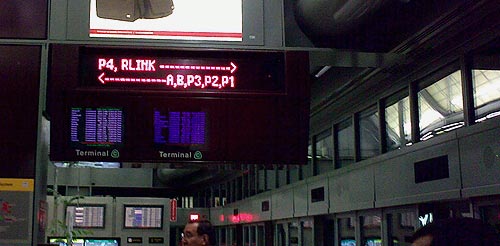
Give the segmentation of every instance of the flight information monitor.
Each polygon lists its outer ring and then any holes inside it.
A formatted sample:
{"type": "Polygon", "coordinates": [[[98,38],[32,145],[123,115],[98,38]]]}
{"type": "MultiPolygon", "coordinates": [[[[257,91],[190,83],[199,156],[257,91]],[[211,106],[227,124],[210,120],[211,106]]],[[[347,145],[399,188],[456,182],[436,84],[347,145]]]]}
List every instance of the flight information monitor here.
{"type": "Polygon", "coordinates": [[[181,112],[175,111],[167,112],[163,112],[158,109],[154,109],[154,142],[157,144],[184,145],[190,145],[203,144],[205,143],[206,123],[206,112],[181,112]]]}
{"type": "Polygon", "coordinates": [[[131,229],[161,229],[163,220],[163,206],[152,206],[128,205],[124,205],[124,228],[131,229]]]}
{"type": "Polygon", "coordinates": [[[196,163],[301,164],[307,163],[309,108],[308,58],[306,52],[290,52],[271,50],[206,50],[126,47],[107,47],[80,45],[53,44],[51,48],[51,74],[48,88],[47,111],[51,119],[51,130],[50,159],[56,162],[69,161],[169,163],[185,162],[196,163]]]}
{"type": "Polygon", "coordinates": [[[99,108],[93,108],[73,107],[70,114],[71,120],[71,143],[77,146],[82,145],[118,145],[122,143],[123,131],[123,113],[122,109],[105,107],[99,108]]]}
{"type": "Polygon", "coordinates": [[[104,222],[105,214],[105,205],[68,205],[66,208],[66,220],[67,224],[73,224],[73,227],[78,228],[104,228],[105,226],[104,222]]]}

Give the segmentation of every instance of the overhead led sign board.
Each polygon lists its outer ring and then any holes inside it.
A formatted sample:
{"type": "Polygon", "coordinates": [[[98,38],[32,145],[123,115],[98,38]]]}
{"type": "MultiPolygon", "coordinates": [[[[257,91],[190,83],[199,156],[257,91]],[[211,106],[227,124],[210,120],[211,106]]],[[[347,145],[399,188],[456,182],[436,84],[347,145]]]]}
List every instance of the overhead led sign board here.
{"type": "Polygon", "coordinates": [[[261,163],[306,164],[307,151],[309,108],[308,97],[309,93],[307,56],[304,52],[258,51],[209,51],[105,47],[107,48],[60,44],[51,46],[51,72],[48,91],[48,110],[51,120],[51,143],[50,157],[52,161],[144,162],[157,163],[188,162],[193,163],[261,163]]]}
{"type": "Polygon", "coordinates": [[[218,53],[205,52],[204,57],[199,58],[199,52],[180,51],[160,52],[153,54],[149,54],[136,50],[126,54],[110,50],[104,53],[93,49],[85,49],[81,55],[82,63],[82,78],[81,83],[85,86],[141,88],[177,91],[193,91],[204,92],[215,91],[238,92],[262,92],[285,93],[284,74],[284,58],[283,53],[275,52],[254,52],[250,53],[228,52],[222,56],[218,53]]]}

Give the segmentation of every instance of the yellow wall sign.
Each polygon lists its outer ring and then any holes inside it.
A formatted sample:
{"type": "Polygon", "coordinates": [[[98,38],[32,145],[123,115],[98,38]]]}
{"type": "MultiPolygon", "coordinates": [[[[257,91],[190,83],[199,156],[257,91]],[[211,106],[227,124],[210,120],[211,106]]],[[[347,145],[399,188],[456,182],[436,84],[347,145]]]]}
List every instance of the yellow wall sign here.
{"type": "Polygon", "coordinates": [[[0,191],[12,191],[29,192],[33,192],[34,190],[34,179],[18,179],[0,178],[0,191]]]}

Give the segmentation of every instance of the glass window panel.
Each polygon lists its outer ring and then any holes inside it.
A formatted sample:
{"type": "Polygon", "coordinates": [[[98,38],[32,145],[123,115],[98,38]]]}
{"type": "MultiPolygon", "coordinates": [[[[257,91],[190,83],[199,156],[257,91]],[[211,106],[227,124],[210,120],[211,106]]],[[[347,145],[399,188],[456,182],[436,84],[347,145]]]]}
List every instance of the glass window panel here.
{"type": "Polygon", "coordinates": [[[277,224],[276,229],[276,245],[279,246],[285,246],[287,244],[286,241],[286,233],[283,224],[277,224]]]}
{"type": "Polygon", "coordinates": [[[250,196],[252,196],[256,194],[257,192],[257,178],[256,174],[257,172],[256,167],[258,166],[254,165],[252,167],[251,165],[249,169],[250,185],[249,183],[250,196]]]}
{"type": "Polygon", "coordinates": [[[488,205],[480,206],[479,209],[481,220],[485,221],[484,222],[489,224],[496,228],[500,228],[500,216],[499,218],[500,210],[500,205],[496,204],[494,205],[488,205]]]}
{"type": "Polygon", "coordinates": [[[309,160],[311,160],[313,155],[312,146],[311,141],[309,141],[308,148],[308,153],[307,151],[308,159],[309,160]]]}
{"type": "Polygon", "coordinates": [[[278,181],[277,179],[278,184],[277,188],[283,186],[287,184],[287,171],[286,166],[280,165],[277,167],[278,181]]]}
{"type": "Polygon", "coordinates": [[[327,130],[318,135],[316,145],[316,158],[319,160],[329,160],[331,161],[333,157],[333,138],[330,130],[327,130]]]}
{"type": "Polygon", "coordinates": [[[230,228],[230,236],[231,246],[237,246],[237,240],[236,229],[234,228],[230,228]]]}
{"type": "Polygon", "coordinates": [[[338,231],[339,245],[342,246],[356,246],[355,231],[355,222],[354,217],[351,217],[347,218],[339,218],[338,221],[338,231]]]}
{"type": "Polygon", "coordinates": [[[243,237],[244,245],[246,246],[250,246],[250,232],[249,227],[245,226],[244,228],[243,226],[243,237]]]}
{"type": "Polygon", "coordinates": [[[379,148],[380,144],[379,131],[380,127],[379,122],[379,117],[376,106],[364,111],[360,114],[359,122],[360,146],[360,151],[361,159],[367,159],[375,156],[379,154],[379,148]]]}
{"type": "Polygon", "coordinates": [[[400,148],[404,145],[409,145],[411,142],[411,127],[410,112],[409,97],[407,96],[394,103],[388,105],[385,110],[386,137],[387,150],[392,150],[400,148]]]}
{"type": "Polygon", "coordinates": [[[291,174],[290,169],[292,169],[288,166],[285,166],[286,174],[285,173],[286,184],[290,184],[291,182],[291,174]]]}
{"type": "Polygon", "coordinates": [[[416,229],[418,219],[415,212],[406,211],[408,212],[399,212],[388,214],[387,218],[388,220],[388,238],[393,240],[389,240],[389,246],[410,246],[411,244],[408,239],[413,235],[417,228],[416,229]]]}
{"type": "Polygon", "coordinates": [[[354,137],[354,129],[350,119],[339,124],[337,128],[337,132],[338,142],[337,146],[338,150],[337,162],[338,168],[343,167],[355,161],[354,137]]]}
{"type": "Polygon", "coordinates": [[[223,182],[221,185],[220,183],[220,194],[221,198],[220,201],[220,205],[223,206],[225,205],[225,202],[227,198],[227,193],[226,186],[223,182]]]}
{"type": "Polygon", "coordinates": [[[312,146],[311,141],[309,141],[308,148],[308,160],[307,165],[300,166],[301,178],[301,179],[305,179],[312,176],[312,155],[313,157],[312,146]]]}
{"type": "Polygon", "coordinates": [[[261,167],[259,171],[258,169],[258,182],[257,180],[258,186],[258,193],[260,193],[268,190],[269,189],[268,184],[271,182],[268,180],[267,173],[268,171],[264,168],[266,167],[261,167]]]}
{"type": "Polygon", "coordinates": [[[288,223],[289,233],[289,246],[298,246],[299,244],[299,226],[297,222],[291,222],[293,223],[288,223]]]}
{"type": "Polygon", "coordinates": [[[277,184],[277,179],[276,170],[272,169],[269,169],[264,172],[266,172],[265,176],[266,180],[265,182],[266,186],[266,190],[271,190],[275,188],[276,188],[277,184]]]}
{"type": "Polygon", "coordinates": [[[289,166],[290,179],[290,183],[294,183],[300,180],[299,173],[300,167],[298,166],[289,166]]]}
{"type": "Polygon", "coordinates": [[[243,196],[243,177],[238,177],[236,180],[235,191],[236,195],[236,200],[242,200],[243,196]]]}
{"type": "Polygon", "coordinates": [[[257,239],[256,235],[256,231],[257,227],[255,226],[251,226],[250,229],[250,245],[252,246],[256,246],[256,239],[257,239]]]}
{"type": "Polygon", "coordinates": [[[302,234],[301,237],[301,245],[314,245],[313,232],[313,221],[311,220],[301,221],[302,234]]]}
{"type": "Polygon", "coordinates": [[[423,89],[418,92],[419,120],[420,137],[421,137],[422,142],[435,136],[464,126],[463,103],[462,97],[461,76],[460,71],[457,71],[423,89]]]}
{"type": "MultiPolygon", "coordinates": [[[[333,215],[328,215],[330,216],[327,216],[325,221],[324,222],[324,226],[322,235],[323,235],[322,241],[324,243],[319,245],[328,246],[333,246],[337,245],[335,241],[335,237],[339,235],[335,235],[336,228],[335,227],[335,220],[333,219],[333,215]]],[[[317,235],[316,232],[315,235],[317,235]]]]}
{"type": "Polygon", "coordinates": [[[367,216],[362,216],[360,217],[362,225],[361,229],[362,241],[362,245],[367,246],[382,246],[381,233],[381,217],[376,215],[371,215],[367,216]]]}
{"type": "Polygon", "coordinates": [[[221,246],[226,246],[227,242],[226,244],[226,228],[221,228],[219,229],[220,233],[220,238],[219,236],[220,240],[219,238],[220,242],[219,240],[221,246]]]}
{"type": "Polygon", "coordinates": [[[242,198],[245,198],[249,196],[249,173],[247,169],[246,171],[248,172],[244,172],[242,179],[242,198]]]}
{"type": "Polygon", "coordinates": [[[265,233],[264,226],[259,225],[257,228],[257,246],[264,246],[265,244],[265,233]]]}
{"type": "Polygon", "coordinates": [[[316,145],[316,159],[318,167],[318,174],[326,172],[333,169],[333,137],[330,129],[329,129],[317,135],[316,140],[317,138],[316,145]]]}
{"type": "Polygon", "coordinates": [[[482,70],[476,69],[472,71],[473,80],[474,102],[475,112],[476,118],[476,122],[480,122],[500,115],[500,70],[482,70]]]}

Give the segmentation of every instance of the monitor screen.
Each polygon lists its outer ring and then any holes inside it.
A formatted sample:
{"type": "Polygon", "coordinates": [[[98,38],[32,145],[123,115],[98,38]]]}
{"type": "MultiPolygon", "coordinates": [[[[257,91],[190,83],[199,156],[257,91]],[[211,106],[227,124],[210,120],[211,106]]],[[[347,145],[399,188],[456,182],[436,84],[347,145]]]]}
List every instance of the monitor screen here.
{"type": "Polygon", "coordinates": [[[159,205],[157,206],[153,205],[149,206],[135,205],[124,205],[124,228],[133,229],[162,229],[163,215],[163,206],[159,205]]]}
{"type": "MultiPolygon", "coordinates": [[[[67,246],[67,240],[64,238],[49,238],[48,241],[51,245],[52,244],[60,246],[67,246]]],[[[73,246],[85,246],[85,244],[84,239],[73,239],[73,246]]]]}
{"type": "Polygon", "coordinates": [[[354,239],[342,239],[340,243],[341,246],[356,246],[356,240],[354,239]]]}
{"type": "MultiPolygon", "coordinates": [[[[73,239],[73,245],[76,246],[120,246],[120,239],[118,238],[81,238],[79,239],[73,239]]],[[[50,237],[48,238],[48,242],[52,245],[63,246],[67,246],[67,242],[66,238],[58,237],[50,237]]]]}
{"type": "Polygon", "coordinates": [[[70,114],[70,134],[72,146],[113,146],[123,144],[122,140],[124,132],[124,117],[122,108],[106,107],[98,107],[94,108],[90,107],[72,107],[70,114]]]}
{"type": "Polygon", "coordinates": [[[382,240],[379,238],[367,238],[364,245],[367,246],[381,246],[382,244],[382,240]]]}
{"type": "Polygon", "coordinates": [[[68,205],[66,208],[66,222],[68,225],[73,222],[73,227],[78,228],[104,228],[105,226],[104,222],[105,214],[105,205],[85,205],[79,204],[81,205],[68,205]]]}
{"type": "Polygon", "coordinates": [[[206,112],[195,112],[173,111],[166,112],[156,108],[154,110],[154,140],[155,144],[174,145],[201,145],[205,144],[206,138],[206,112]]]}
{"type": "Polygon", "coordinates": [[[116,0],[90,0],[90,24],[89,37],[94,38],[129,38],[204,41],[218,41],[239,42],[243,41],[243,8],[242,0],[213,0],[209,1],[191,0],[174,1],[170,0],[135,0],[130,1],[116,0]]]}
{"type": "Polygon", "coordinates": [[[120,246],[119,239],[106,239],[89,238],[85,239],[85,246],[120,246]]]}

